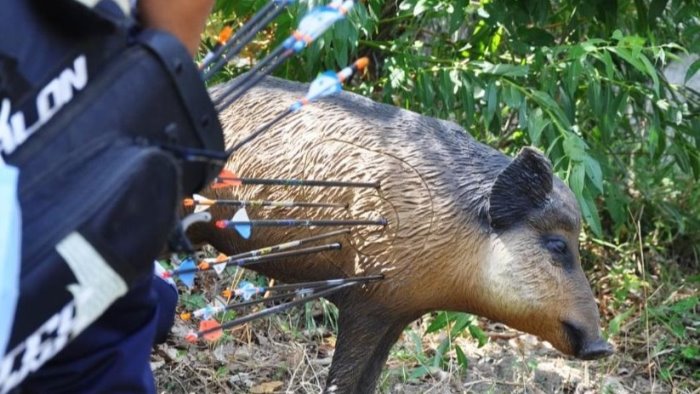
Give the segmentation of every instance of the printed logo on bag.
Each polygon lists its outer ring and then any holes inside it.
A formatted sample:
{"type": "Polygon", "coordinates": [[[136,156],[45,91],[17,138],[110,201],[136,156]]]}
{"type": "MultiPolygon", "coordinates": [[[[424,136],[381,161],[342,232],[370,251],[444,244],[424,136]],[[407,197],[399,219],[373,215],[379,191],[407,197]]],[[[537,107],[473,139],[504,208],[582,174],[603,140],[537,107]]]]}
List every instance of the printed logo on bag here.
{"type": "Polygon", "coordinates": [[[124,280],[110,266],[93,246],[80,233],[74,232],[57,244],[56,249],[76,277],[76,282],[67,285],[67,290],[75,297],[63,309],[51,317],[26,339],[5,355],[0,364],[0,393],[5,394],[24,380],[28,374],[37,370],[67,345],[70,340],[74,338],[104,313],[113,302],[127,292],[128,288],[124,280]]]}
{"type": "Polygon", "coordinates": [[[33,107],[17,110],[12,114],[12,104],[9,98],[3,98],[0,103],[0,153],[10,155],[33,134],[44,125],[64,106],[74,98],[75,93],[84,89],[88,81],[87,61],[85,55],[80,55],[74,61],[72,66],[68,67],[41,89],[33,101],[33,107]]]}

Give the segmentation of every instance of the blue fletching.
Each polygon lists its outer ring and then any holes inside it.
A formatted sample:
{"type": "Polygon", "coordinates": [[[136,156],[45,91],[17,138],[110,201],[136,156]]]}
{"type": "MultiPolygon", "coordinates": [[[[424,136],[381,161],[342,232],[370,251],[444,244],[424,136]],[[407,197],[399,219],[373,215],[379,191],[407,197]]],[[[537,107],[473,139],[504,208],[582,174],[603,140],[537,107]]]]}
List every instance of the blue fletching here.
{"type": "Polygon", "coordinates": [[[326,72],[319,74],[315,80],[310,85],[306,98],[310,101],[337,93],[342,90],[342,86],[335,72],[331,71],[326,71],[326,72]]]}
{"type": "MultiPolygon", "coordinates": [[[[177,275],[181,282],[189,288],[192,288],[194,285],[195,272],[188,272],[177,275]]],[[[188,258],[182,262],[177,270],[185,271],[186,270],[193,270],[197,268],[194,262],[191,258],[188,258]]]]}
{"type": "Polygon", "coordinates": [[[243,299],[247,301],[251,299],[252,297],[258,293],[260,289],[250,282],[245,281],[244,280],[239,287],[239,291],[238,292],[243,299]]]}
{"type": "MultiPolygon", "coordinates": [[[[251,224],[247,223],[239,224],[234,225],[235,230],[245,239],[250,239],[252,232],[252,228],[251,224]]],[[[233,216],[232,221],[241,222],[249,222],[249,218],[246,209],[242,208],[233,216]]]]}
{"type": "Polygon", "coordinates": [[[252,230],[252,226],[249,224],[238,224],[236,225],[235,226],[235,230],[245,239],[249,239],[251,236],[252,230]]]}
{"type": "Polygon", "coordinates": [[[343,18],[344,16],[339,10],[325,6],[319,6],[311,11],[303,17],[298,26],[297,31],[306,36],[310,36],[313,41],[322,34],[332,25],[337,21],[343,18]]]}

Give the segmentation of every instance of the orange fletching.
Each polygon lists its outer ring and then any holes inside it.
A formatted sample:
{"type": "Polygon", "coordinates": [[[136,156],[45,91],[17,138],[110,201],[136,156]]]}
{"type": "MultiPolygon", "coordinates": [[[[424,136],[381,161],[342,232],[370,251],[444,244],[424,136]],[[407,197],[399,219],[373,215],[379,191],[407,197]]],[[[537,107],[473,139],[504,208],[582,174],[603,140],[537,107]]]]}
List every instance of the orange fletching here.
{"type": "Polygon", "coordinates": [[[228,259],[228,256],[222,253],[220,253],[216,258],[215,262],[216,260],[217,264],[218,262],[222,262],[228,259]]]}
{"type": "Polygon", "coordinates": [[[228,299],[232,298],[233,294],[231,290],[223,290],[221,294],[222,294],[222,296],[228,299]]]}
{"type": "Polygon", "coordinates": [[[218,41],[221,45],[224,45],[228,41],[231,36],[233,32],[233,28],[231,26],[227,26],[223,28],[219,34],[218,41]]]}
{"type": "Polygon", "coordinates": [[[233,172],[231,170],[223,169],[218,176],[218,177],[223,178],[238,178],[238,176],[233,172]]]}
{"type": "Polygon", "coordinates": [[[196,333],[192,332],[190,332],[185,336],[185,340],[190,343],[194,344],[196,343],[198,338],[196,333]]]}
{"type": "Polygon", "coordinates": [[[215,341],[222,337],[223,331],[220,327],[220,325],[217,321],[212,319],[213,320],[204,320],[200,322],[199,328],[200,332],[205,331],[211,329],[220,328],[213,331],[203,335],[204,338],[209,341],[215,341]]]}
{"type": "Polygon", "coordinates": [[[222,170],[211,186],[212,189],[214,189],[232,186],[242,186],[242,181],[232,171],[228,170],[222,170]]]}
{"type": "Polygon", "coordinates": [[[198,266],[198,269],[204,271],[209,269],[210,268],[210,264],[206,262],[202,261],[198,266]]]}
{"type": "Polygon", "coordinates": [[[361,57],[363,58],[360,58],[355,62],[358,72],[362,72],[369,64],[369,58],[365,57],[361,57]]]}

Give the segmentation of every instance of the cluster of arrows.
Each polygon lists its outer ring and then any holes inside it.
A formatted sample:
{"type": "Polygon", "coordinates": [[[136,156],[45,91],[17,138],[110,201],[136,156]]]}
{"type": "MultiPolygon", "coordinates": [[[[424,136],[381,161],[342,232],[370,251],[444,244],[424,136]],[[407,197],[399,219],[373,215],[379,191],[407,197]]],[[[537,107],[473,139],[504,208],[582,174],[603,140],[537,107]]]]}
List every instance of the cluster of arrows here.
{"type": "MultiPolygon", "coordinates": [[[[194,208],[194,213],[183,220],[183,228],[196,221],[211,221],[211,216],[206,211],[214,205],[240,207],[230,220],[218,220],[215,225],[222,231],[232,229],[245,239],[249,239],[256,227],[344,227],[338,230],[242,253],[237,255],[198,259],[191,253],[173,269],[161,271],[161,276],[166,279],[177,279],[188,288],[193,288],[196,275],[211,271],[220,276],[227,274],[226,267],[243,268],[266,262],[303,256],[341,249],[339,242],[308,246],[320,241],[348,234],[351,226],[386,226],[386,220],[338,220],[334,219],[314,220],[291,218],[256,220],[249,217],[245,207],[308,208],[328,208],[343,210],[349,208],[344,204],[325,202],[249,200],[218,200],[195,194],[184,201],[184,206],[194,208]]],[[[222,335],[224,330],[331,294],[346,288],[383,279],[381,275],[341,278],[323,281],[266,286],[258,286],[246,281],[240,282],[237,287],[224,290],[221,297],[215,297],[217,303],[180,315],[183,320],[200,319],[199,331],[192,331],[184,338],[192,343],[202,338],[209,341],[217,341],[222,335]],[[239,311],[249,307],[271,302],[275,305],[224,323],[217,321],[216,316],[230,310],[239,311]]],[[[252,67],[249,72],[227,86],[224,92],[214,100],[219,110],[227,108],[288,58],[301,51],[320,36],[336,22],[343,19],[354,5],[352,0],[334,0],[327,5],[313,8],[301,20],[296,30],[276,48],[252,67]]],[[[307,94],[229,148],[224,156],[209,152],[191,152],[186,157],[191,160],[225,161],[243,146],[263,134],[281,120],[297,112],[311,102],[341,91],[343,83],[368,66],[367,58],[362,58],[338,72],[328,71],[320,74],[311,84],[307,94]]],[[[290,0],[272,0],[235,32],[229,26],[223,29],[214,48],[206,55],[200,67],[203,79],[208,81],[240,52],[263,28],[277,17],[294,1],[290,0]]],[[[212,189],[242,187],[246,185],[280,185],[285,186],[379,188],[379,182],[362,182],[292,179],[268,179],[239,177],[224,169],[211,185],[212,189]]]]}

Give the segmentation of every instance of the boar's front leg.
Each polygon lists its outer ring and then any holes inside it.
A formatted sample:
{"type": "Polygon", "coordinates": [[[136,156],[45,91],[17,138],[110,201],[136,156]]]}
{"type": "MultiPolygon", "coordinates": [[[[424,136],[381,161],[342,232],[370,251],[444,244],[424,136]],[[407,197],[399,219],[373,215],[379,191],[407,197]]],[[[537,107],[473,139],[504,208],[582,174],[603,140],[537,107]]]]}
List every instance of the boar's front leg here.
{"type": "Polygon", "coordinates": [[[377,382],[392,346],[397,340],[405,327],[414,318],[400,317],[383,307],[373,307],[364,303],[357,303],[343,308],[343,305],[339,305],[340,314],[338,324],[338,334],[337,343],[325,389],[325,393],[374,393],[377,382]]]}

